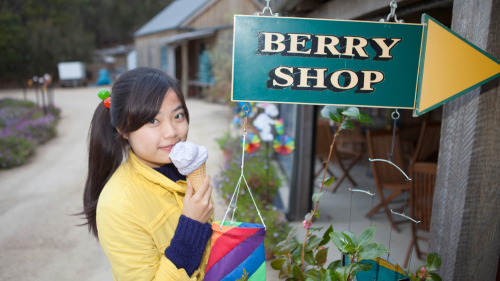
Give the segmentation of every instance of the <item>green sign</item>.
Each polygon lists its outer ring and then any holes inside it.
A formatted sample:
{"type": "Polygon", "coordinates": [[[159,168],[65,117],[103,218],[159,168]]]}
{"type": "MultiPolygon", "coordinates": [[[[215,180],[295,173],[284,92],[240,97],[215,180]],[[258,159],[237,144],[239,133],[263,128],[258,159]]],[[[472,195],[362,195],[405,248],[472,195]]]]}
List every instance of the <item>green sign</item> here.
{"type": "Polygon", "coordinates": [[[249,16],[235,16],[234,27],[233,74],[232,101],[250,101],[309,104],[325,104],[412,109],[416,115],[420,115],[485,83],[500,76],[500,62],[424,13],[422,17],[423,24],[412,24],[269,17],[249,16]]]}
{"type": "Polygon", "coordinates": [[[232,100],[241,101],[281,102],[311,104],[329,104],[400,108],[414,108],[419,67],[420,47],[422,42],[423,26],[410,24],[325,20],[248,16],[235,16],[234,32],[233,77],[232,100]]]}

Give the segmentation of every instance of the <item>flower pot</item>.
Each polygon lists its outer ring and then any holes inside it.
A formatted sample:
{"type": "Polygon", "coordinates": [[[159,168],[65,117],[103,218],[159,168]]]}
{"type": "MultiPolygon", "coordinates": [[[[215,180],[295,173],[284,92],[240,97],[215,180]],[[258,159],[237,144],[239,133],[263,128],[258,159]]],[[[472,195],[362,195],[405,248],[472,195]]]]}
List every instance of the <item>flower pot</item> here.
{"type": "Polygon", "coordinates": [[[224,160],[227,162],[230,161],[232,154],[233,153],[229,150],[225,149],[223,151],[224,160]]]}
{"type": "Polygon", "coordinates": [[[269,260],[274,258],[275,256],[274,257],[274,252],[267,252],[266,250],[265,255],[265,260],[269,260]]]}

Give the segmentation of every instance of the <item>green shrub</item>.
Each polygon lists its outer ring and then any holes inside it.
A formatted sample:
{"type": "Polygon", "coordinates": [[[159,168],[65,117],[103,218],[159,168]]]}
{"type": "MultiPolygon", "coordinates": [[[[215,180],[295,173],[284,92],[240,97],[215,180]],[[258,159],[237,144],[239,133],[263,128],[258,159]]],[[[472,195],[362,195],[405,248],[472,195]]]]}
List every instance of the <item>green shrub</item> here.
{"type": "Polygon", "coordinates": [[[13,136],[8,136],[0,139],[0,169],[6,169],[21,165],[25,163],[27,159],[34,151],[34,144],[27,140],[19,137],[13,136]]]}
{"type": "Polygon", "coordinates": [[[30,107],[34,106],[34,103],[30,101],[18,100],[9,98],[5,98],[0,100],[0,108],[7,107],[30,107]]]}
{"type": "Polygon", "coordinates": [[[8,99],[0,99],[0,169],[5,169],[17,166],[22,165],[33,152],[36,144],[43,143],[57,135],[56,126],[59,119],[60,109],[53,107],[49,107],[46,115],[41,108],[36,108],[34,104],[30,102],[8,99]]]}

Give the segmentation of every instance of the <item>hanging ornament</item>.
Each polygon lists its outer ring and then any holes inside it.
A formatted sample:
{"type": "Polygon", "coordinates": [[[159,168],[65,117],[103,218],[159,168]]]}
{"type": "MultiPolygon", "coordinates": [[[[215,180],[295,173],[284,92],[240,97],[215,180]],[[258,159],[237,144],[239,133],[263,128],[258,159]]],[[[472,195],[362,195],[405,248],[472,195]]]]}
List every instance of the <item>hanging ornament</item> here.
{"type": "Polygon", "coordinates": [[[293,139],[289,136],[285,134],[277,136],[276,137],[273,143],[273,148],[274,146],[275,151],[281,155],[287,155],[292,153],[295,148],[295,143],[293,139]]]}
{"type": "MultiPolygon", "coordinates": [[[[259,149],[261,142],[261,141],[258,135],[253,133],[248,133],[248,139],[249,141],[244,144],[245,146],[244,148],[246,152],[251,153],[255,152],[259,149]]],[[[242,142],[243,144],[243,141],[242,142]]]]}
{"type": "Polygon", "coordinates": [[[279,118],[281,119],[276,120],[275,124],[275,128],[278,135],[283,135],[284,131],[283,119],[279,118]]]}
{"type": "Polygon", "coordinates": [[[242,127],[240,126],[242,125],[240,116],[237,114],[236,116],[235,114],[232,120],[230,125],[230,129],[238,128],[242,127]]]}

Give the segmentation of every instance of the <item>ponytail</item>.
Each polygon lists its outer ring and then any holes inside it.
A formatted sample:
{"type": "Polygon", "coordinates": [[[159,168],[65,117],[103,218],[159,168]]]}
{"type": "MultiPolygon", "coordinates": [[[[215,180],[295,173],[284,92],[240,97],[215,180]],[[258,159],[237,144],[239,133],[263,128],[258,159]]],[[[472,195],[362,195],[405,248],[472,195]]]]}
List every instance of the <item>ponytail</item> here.
{"type": "Polygon", "coordinates": [[[117,134],[116,129],[112,127],[111,123],[110,110],[106,108],[102,102],[98,106],[94,114],[89,131],[89,149],[88,174],[85,186],[83,201],[84,209],[83,213],[87,220],[87,224],[90,232],[98,239],[98,235],[96,221],[96,210],[99,196],[106,183],[122,162],[125,144],[123,139],[117,134]]]}

